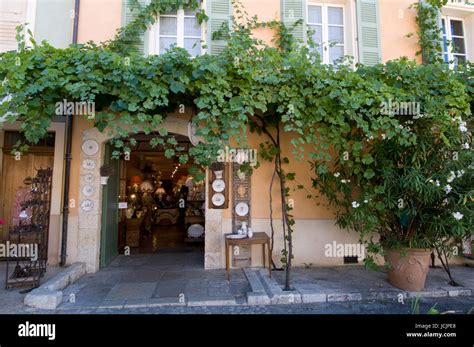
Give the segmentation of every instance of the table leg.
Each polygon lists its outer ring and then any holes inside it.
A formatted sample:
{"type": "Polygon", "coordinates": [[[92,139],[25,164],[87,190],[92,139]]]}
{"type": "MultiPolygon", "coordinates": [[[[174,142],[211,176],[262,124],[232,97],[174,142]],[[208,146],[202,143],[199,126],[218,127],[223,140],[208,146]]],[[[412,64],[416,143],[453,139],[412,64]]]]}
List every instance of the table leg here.
{"type": "Polygon", "coordinates": [[[226,265],[227,277],[229,281],[230,279],[230,262],[229,249],[230,245],[226,245],[226,265]]]}
{"type": "Polygon", "coordinates": [[[267,243],[268,255],[269,271],[269,276],[271,279],[271,255],[270,244],[269,242],[267,243]]]}
{"type": "Polygon", "coordinates": [[[263,256],[263,268],[267,267],[266,266],[266,258],[265,260],[266,256],[265,247],[265,243],[262,244],[263,256]]]}

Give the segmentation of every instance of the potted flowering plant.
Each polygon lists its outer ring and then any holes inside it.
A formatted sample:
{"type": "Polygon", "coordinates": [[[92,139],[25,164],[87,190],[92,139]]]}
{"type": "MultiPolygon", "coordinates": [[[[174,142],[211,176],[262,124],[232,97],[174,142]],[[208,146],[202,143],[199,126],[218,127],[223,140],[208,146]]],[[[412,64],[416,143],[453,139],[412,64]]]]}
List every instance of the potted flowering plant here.
{"type": "MultiPolygon", "coordinates": [[[[441,82],[445,84],[437,90],[423,90],[423,86],[412,83],[418,91],[418,110],[414,112],[400,112],[382,103],[378,115],[374,117],[373,123],[364,129],[353,127],[351,134],[341,141],[341,145],[335,148],[338,155],[331,166],[324,162],[313,162],[316,175],[312,183],[336,208],[336,222],[341,227],[357,231],[367,248],[365,263],[369,267],[378,268],[375,255],[384,255],[388,269],[389,282],[394,286],[407,290],[419,291],[423,289],[432,251],[437,254],[450,278],[450,284],[455,285],[449,269],[449,257],[457,252],[458,248],[473,229],[474,211],[474,156],[471,148],[472,136],[469,130],[472,120],[467,97],[458,81],[454,77],[441,82]],[[451,101],[449,88],[456,90],[461,96],[457,104],[451,101]],[[433,98],[434,93],[442,94],[433,98]]],[[[417,92],[400,96],[416,100],[417,92]]],[[[404,79],[398,71],[395,81],[404,79]]],[[[446,78],[450,72],[442,74],[446,78]]]]}

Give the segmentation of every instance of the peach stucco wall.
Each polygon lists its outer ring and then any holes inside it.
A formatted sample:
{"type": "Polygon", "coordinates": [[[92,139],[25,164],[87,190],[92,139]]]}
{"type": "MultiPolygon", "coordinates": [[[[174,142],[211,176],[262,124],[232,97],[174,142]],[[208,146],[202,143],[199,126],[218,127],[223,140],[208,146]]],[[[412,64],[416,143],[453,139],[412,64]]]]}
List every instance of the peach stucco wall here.
{"type": "Polygon", "coordinates": [[[121,26],[122,18],[122,0],[81,0],[80,5],[79,25],[78,36],[78,41],[82,43],[92,40],[97,43],[103,42],[114,37],[117,29],[121,26]]]}
{"type": "Polygon", "coordinates": [[[421,58],[416,56],[416,52],[419,51],[418,39],[416,33],[418,29],[415,19],[417,10],[409,8],[416,0],[379,0],[380,18],[381,41],[382,47],[382,58],[383,62],[405,56],[412,59],[416,59],[421,63],[421,58]],[[405,36],[411,33],[415,33],[409,38],[405,36]]]}

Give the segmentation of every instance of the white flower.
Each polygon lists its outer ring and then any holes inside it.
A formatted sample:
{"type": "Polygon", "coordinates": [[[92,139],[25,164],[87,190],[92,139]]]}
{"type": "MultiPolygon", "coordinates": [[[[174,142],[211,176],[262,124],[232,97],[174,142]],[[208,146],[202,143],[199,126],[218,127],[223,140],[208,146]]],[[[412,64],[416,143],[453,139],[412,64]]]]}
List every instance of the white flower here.
{"type": "Polygon", "coordinates": [[[350,183],[350,180],[348,179],[344,179],[340,180],[340,182],[346,184],[346,183],[350,183]]]}
{"type": "Polygon", "coordinates": [[[462,147],[464,149],[470,149],[470,144],[467,142],[463,144],[462,147]]]}
{"type": "Polygon", "coordinates": [[[455,173],[457,173],[457,176],[458,178],[463,176],[465,172],[464,170],[459,170],[455,173]]]}
{"type": "Polygon", "coordinates": [[[436,179],[435,184],[438,188],[440,185],[440,184],[439,180],[437,180],[436,179]]]}
{"type": "Polygon", "coordinates": [[[366,200],[364,200],[364,203],[367,204],[369,202],[366,198],[366,200]]]}
{"type": "Polygon", "coordinates": [[[448,204],[448,200],[446,197],[442,202],[442,206],[446,206],[448,204]]]}
{"type": "Polygon", "coordinates": [[[462,132],[467,132],[466,122],[462,121],[459,126],[459,130],[462,132]]]}
{"type": "Polygon", "coordinates": [[[452,213],[453,217],[457,220],[461,220],[464,217],[462,213],[458,212],[454,212],[456,213],[452,213]]]}
{"type": "Polygon", "coordinates": [[[340,174],[341,173],[338,172],[334,173],[334,177],[336,177],[336,178],[340,176],[340,174]]]}
{"type": "Polygon", "coordinates": [[[386,134],[383,134],[381,135],[383,140],[387,139],[386,138],[386,134]]]}
{"type": "Polygon", "coordinates": [[[447,179],[448,184],[449,183],[453,182],[456,177],[456,174],[453,170],[452,172],[451,170],[450,175],[447,179]]]}
{"type": "Polygon", "coordinates": [[[354,201],[352,203],[352,207],[354,208],[358,208],[360,205],[358,202],[354,201]]]}
{"type": "Polygon", "coordinates": [[[431,179],[430,178],[429,183],[434,183],[433,179],[431,179]]]}
{"type": "Polygon", "coordinates": [[[449,184],[447,185],[443,188],[447,195],[448,194],[452,191],[452,188],[449,184]]]}

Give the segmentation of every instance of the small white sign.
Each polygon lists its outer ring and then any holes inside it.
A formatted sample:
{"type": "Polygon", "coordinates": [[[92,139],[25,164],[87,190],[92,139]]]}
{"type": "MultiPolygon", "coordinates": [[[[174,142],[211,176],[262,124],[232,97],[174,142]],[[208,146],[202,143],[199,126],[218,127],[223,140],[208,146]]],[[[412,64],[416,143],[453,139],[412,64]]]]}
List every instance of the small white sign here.
{"type": "Polygon", "coordinates": [[[117,208],[121,209],[125,209],[129,208],[126,206],[128,206],[127,202],[119,202],[119,207],[117,208]]]}

